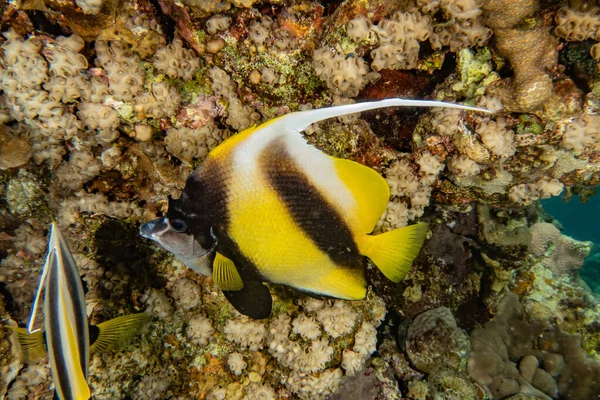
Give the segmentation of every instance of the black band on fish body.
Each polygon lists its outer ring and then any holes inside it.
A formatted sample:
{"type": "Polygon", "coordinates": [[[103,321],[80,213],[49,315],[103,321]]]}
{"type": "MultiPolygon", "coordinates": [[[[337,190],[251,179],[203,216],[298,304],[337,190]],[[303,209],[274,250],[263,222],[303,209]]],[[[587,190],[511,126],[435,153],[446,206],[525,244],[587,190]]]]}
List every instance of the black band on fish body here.
{"type": "MultiPolygon", "coordinates": [[[[213,241],[211,247],[207,249],[205,249],[198,245],[199,249],[194,248],[194,256],[197,258],[205,257],[207,255],[212,253],[217,249],[218,243],[218,239],[215,235],[211,226],[209,232],[209,233],[212,240],[213,241]]],[[[195,242],[196,244],[200,244],[196,241],[195,242]]]]}
{"type": "Polygon", "coordinates": [[[186,185],[179,199],[171,201],[167,214],[167,218],[178,218],[185,221],[197,242],[204,248],[211,248],[216,245],[215,250],[234,262],[243,281],[262,281],[263,278],[251,261],[243,256],[235,244],[228,236],[229,219],[227,208],[228,191],[226,185],[226,174],[217,166],[210,162],[205,162],[187,178],[186,185]]]}
{"type": "MultiPolygon", "coordinates": [[[[271,316],[272,300],[268,287],[263,284],[264,278],[250,260],[245,257],[228,235],[229,217],[227,210],[228,195],[227,182],[227,173],[220,166],[210,162],[205,162],[191,174],[179,199],[169,199],[168,219],[180,219],[185,222],[197,242],[205,249],[212,249],[233,261],[238,272],[244,283],[243,289],[236,291],[223,291],[224,295],[236,310],[243,314],[256,319],[263,319],[271,316]]],[[[215,255],[214,251],[208,254],[212,263],[215,255]]]]}
{"type": "Polygon", "coordinates": [[[174,199],[169,196],[169,207],[166,216],[169,221],[180,221],[186,225],[186,231],[192,234],[197,242],[205,249],[213,248],[214,242],[213,235],[210,230],[214,224],[213,211],[211,205],[213,195],[212,191],[205,190],[205,185],[200,180],[193,178],[197,171],[188,178],[185,187],[179,199],[174,199]]]}
{"type": "Polygon", "coordinates": [[[364,273],[365,261],[359,252],[351,231],[345,220],[309,180],[306,176],[293,161],[287,150],[283,140],[277,140],[262,152],[260,159],[261,169],[296,223],[319,249],[330,257],[339,266],[364,273]]]}
{"type": "Polygon", "coordinates": [[[93,345],[96,341],[98,338],[100,333],[100,329],[97,326],[89,324],[89,333],[90,345],[93,345]]]}

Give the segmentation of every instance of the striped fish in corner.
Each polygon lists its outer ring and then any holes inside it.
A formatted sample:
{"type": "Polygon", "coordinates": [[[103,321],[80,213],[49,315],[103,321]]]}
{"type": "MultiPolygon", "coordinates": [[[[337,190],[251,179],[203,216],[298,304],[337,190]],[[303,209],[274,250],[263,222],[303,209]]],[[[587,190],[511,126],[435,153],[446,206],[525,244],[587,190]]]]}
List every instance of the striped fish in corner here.
{"type": "Polygon", "coordinates": [[[48,255],[42,278],[45,290],[44,303],[44,323],[46,334],[46,344],[56,393],[60,399],[89,399],[91,395],[87,380],[89,365],[90,345],[90,339],[83,287],[76,263],[56,223],[52,223],[48,255]]]}
{"type": "Polygon", "coordinates": [[[48,253],[32,309],[28,329],[11,327],[16,333],[24,358],[28,362],[48,356],[57,397],[62,400],[82,400],[90,398],[91,392],[87,382],[90,352],[111,350],[131,339],[150,318],[147,314],[132,314],[116,318],[97,325],[89,325],[83,288],[77,265],[56,223],[52,223],[48,247],[48,253]],[[44,330],[33,331],[33,326],[39,301],[44,291],[44,330]]]}
{"type": "Polygon", "coordinates": [[[252,127],[230,138],[214,149],[188,179],[181,197],[176,200],[171,199],[166,217],[143,225],[140,230],[142,236],[157,241],[192,268],[199,270],[198,263],[212,257],[212,277],[234,307],[243,314],[260,319],[270,316],[272,303],[270,292],[263,282],[283,284],[311,294],[353,300],[364,298],[366,294],[365,257],[370,258],[390,281],[398,282],[407,274],[423,243],[427,229],[426,224],[421,223],[378,235],[370,235],[389,202],[389,189],[385,180],[374,170],[352,161],[331,157],[307,143],[300,132],[315,122],[352,113],[392,106],[444,107],[487,112],[482,109],[440,102],[398,99],[389,99],[381,101],[353,104],[293,113],[277,118],[258,127],[252,127]],[[214,248],[216,252],[206,257],[214,248]]]}

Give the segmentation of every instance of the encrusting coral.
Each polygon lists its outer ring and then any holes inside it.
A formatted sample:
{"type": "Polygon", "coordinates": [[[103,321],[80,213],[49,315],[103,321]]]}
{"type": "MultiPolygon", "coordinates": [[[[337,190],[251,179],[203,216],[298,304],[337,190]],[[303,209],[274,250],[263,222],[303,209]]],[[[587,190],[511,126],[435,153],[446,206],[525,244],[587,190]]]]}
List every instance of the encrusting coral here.
{"type": "Polygon", "coordinates": [[[531,237],[531,241],[529,245],[529,252],[533,255],[538,257],[551,258],[545,261],[547,268],[558,275],[579,269],[583,264],[584,259],[589,255],[592,244],[579,242],[561,234],[559,230],[551,223],[540,222],[530,226],[531,237]]]}
{"type": "Polygon", "coordinates": [[[505,108],[510,111],[527,112],[534,112],[546,105],[553,92],[553,84],[550,74],[557,66],[558,62],[557,39],[550,33],[551,27],[545,26],[543,22],[538,22],[528,29],[524,29],[519,24],[539,10],[539,0],[522,0],[516,6],[514,2],[498,1],[483,1],[482,5],[484,22],[493,29],[496,42],[495,46],[500,55],[507,58],[514,71],[514,77],[505,80],[495,88],[497,96],[501,98],[505,108]]]}
{"type": "MultiPolygon", "coordinates": [[[[584,1],[571,2],[442,0],[317,2],[164,0],[160,2],[62,1],[10,2],[4,4],[0,55],[0,318],[9,325],[26,322],[43,263],[48,223],[54,219],[61,223],[85,281],[88,310],[93,323],[127,313],[144,311],[154,316],[152,327],[120,353],[92,356],[89,379],[95,398],[321,398],[359,392],[374,398],[478,398],[481,394],[469,375],[491,396],[588,398],[600,391],[587,377],[598,356],[597,320],[600,308],[577,277],[591,244],[566,237],[538,205],[538,199],[587,192],[599,182],[600,162],[598,3],[584,1]],[[272,284],[274,306],[271,318],[255,322],[232,311],[210,279],[199,276],[137,236],[139,223],[165,214],[169,195],[177,198],[191,172],[212,149],[237,132],[290,112],[392,97],[432,99],[479,106],[494,111],[491,115],[448,109],[385,109],[323,121],[306,129],[306,139],[325,153],[371,166],[387,180],[392,198],[376,229],[378,233],[420,221],[429,222],[430,231],[422,252],[403,283],[391,284],[370,266],[366,271],[371,285],[366,301],[317,300],[272,284]],[[490,323],[488,314],[505,297],[490,323]]],[[[10,336],[0,333],[0,375],[0,398],[52,397],[49,370],[39,365],[22,366],[10,336]]]]}

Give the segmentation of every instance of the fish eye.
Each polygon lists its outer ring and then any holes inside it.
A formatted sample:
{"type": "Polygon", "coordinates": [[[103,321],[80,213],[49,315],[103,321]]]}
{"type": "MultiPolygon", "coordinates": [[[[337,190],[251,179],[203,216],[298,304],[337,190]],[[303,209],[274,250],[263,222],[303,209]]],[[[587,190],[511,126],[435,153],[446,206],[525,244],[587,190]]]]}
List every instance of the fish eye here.
{"type": "Polygon", "coordinates": [[[179,232],[181,233],[186,231],[187,229],[187,225],[184,221],[177,219],[173,220],[170,220],[169,223],[172,229],[173,229],[177,232],[179,232]]]}

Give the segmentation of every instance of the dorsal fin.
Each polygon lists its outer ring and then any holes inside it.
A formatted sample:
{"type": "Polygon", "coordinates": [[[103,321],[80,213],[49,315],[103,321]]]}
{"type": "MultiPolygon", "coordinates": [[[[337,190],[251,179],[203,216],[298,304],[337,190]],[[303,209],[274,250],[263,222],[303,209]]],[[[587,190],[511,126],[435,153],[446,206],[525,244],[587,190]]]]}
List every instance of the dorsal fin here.
{"type": "Polygon", "coordinates": [[[330,118],[337,117],[359,112],[389,107],[432,107],[451,108],[490,113],[492,113],[488,110],[481,108],[429,100],[415,100],[407,99],[394,98],[373,102],[367,102],[328,107],[305,111],[294,112],[272,120],[256,128],[257,131],[267,128],[277,131],[302,131],[313,123],[330,118]]]}
{"type": "Polygon", "coordinates": [[[102,352],[117,349],[124,345],[136,335],[140,330],[152,317],[145,313],[138,313],[117,317],[99,324],[96,327],[98,330],[96,339],[91,344],[90,351],[102,352]]]}
{"type": "Polygon", "coordinates": [[[389,199],[390,193],[388,185],[385,179],[374,170],[361,164],[348,160],[336,158],[332,157],[334,161],[335,166],[338,176],[352,193],[357,206],[357,210],[346,210],[351,223],[355,224],[353,231],[358,233],[365,234],[371,233],[384,212],[385,212],[389,199]]]}
{"type": "MultiPolygon", "coordinates": [[[[254,125],[228,138],[218,146],[212,150],[210,154],[212,158],[217,157],[223,154],[227,153],[238,144],[242,142],[255,132],[257,129],[256,125],[254,125]]],[[[268,122],[258,127],[260,128],[270,122],[268,122]]]]}
{"type": "Polygon", "coordinates": [[[415,100],[407,99],[393,98],[374,102],[367,102],[328,107],[311,110],[294,112],[275,118],[264,123],[259,126],[252,126],[237,134],[230,137],[220,145],[211,151],[209,159],[214,159],[219,157],[232,151],[234,147],[248,139],[252,134],[273,135],[301,132],[313,123],[327,119],[370,110],[389,107],[432,107],[451,108],[490,113],[490,111],[486,109],[438,101],[426,100],[415,100]]]}
{"type": "Polygon", "coordinates": [[[230,291],[236,291],[241,290],[244,286],[243,281],[233,261],[219,253],[217,253],[213,263],[213,279],[216,285],[223,290],[230,291]]]}

